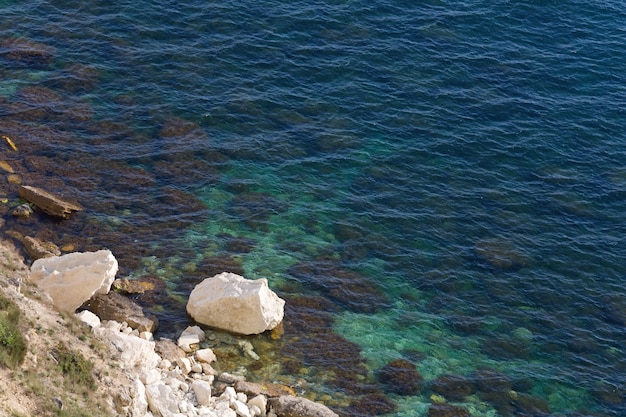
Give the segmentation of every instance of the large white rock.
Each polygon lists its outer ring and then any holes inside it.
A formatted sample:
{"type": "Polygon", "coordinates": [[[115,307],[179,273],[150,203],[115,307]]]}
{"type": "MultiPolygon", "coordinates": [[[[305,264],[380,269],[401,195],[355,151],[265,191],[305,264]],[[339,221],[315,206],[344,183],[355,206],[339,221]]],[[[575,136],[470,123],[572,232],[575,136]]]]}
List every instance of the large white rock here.
{"type": "Polygon", "coordinates": [[[102,250],[95,252],[79,252],[39,259],[34,262],[31,267],[31,280],[49,295],[55,307],[59,310],[72,313],[95,294],[104,294],[108,293],[118,270],[118,263],[110,250],[102,250]]]}
{"type": "Polygon", "coordinates": [[[213,277],[206,279],[196,286],[190,295],[187,305],[187,311],[193,319],[202,324],[240,334],[258,334],[274,328],[280,324],[283,319],[285,302],[269,289],[267,279],[249,280],[234,273],[224,272],[213,277]]]}

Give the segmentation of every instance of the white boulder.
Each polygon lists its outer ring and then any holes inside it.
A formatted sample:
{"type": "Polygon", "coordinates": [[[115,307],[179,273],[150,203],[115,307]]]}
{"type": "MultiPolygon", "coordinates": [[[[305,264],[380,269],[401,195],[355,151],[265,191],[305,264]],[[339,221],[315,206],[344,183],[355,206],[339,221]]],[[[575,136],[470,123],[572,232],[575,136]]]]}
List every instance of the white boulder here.
{"type": "Polygon", "coordinates": [[[110,250],[101,250],[96,252],[77,252],[64,255],[38,259],[31,265],[31,280],[49,295],[55,307],[59,310],[72,313],[86,301],[96,294],[104,294],[108,293],[118,270],[118,263],[110,250]]]}
{"type": "Polygon", "coordinates": [[[284,315],[284,306],[285,302],[269,289],[267,279],[249,280],[234,273],[224,272],[213,277],[206,279],[196,286],[190,295],[187,305],[187,311],[194,320],[201,324],[244,335],[258,334],[276,327],[282,322],[284,315]]]}

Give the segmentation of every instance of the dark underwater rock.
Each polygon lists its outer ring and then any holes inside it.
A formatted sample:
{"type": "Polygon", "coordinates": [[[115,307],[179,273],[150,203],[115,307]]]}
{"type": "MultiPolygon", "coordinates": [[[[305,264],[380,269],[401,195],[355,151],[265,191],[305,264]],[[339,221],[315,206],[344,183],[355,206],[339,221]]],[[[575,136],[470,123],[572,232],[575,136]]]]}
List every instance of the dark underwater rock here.
{"type": "Polygon", "coordinates": [[[447,375],[442,375],[433,381],[430,386],[432,391],[443,396],[450,401],[461,401],[474,392],[474,385],[469,378],[457,375],[445,374],[447,375]]]}
{"type": "Polygon", "coordinates": [[[42,43],[36,42],[24,37],[11,38],[0,41],[0,56],[6,60],[12,61],[26,65],[43,66],[50,64],[53,59],[56,52],[55,48],[42,43]]]}
{"type": "Polygon", "coordinates": [[[397,405],[391,399],[387,398],[384,394],[376,392],[377,393],[368,394],[352,401],[346,412],[349,416],[360,417],[381,415],[391,413],[397,409],[397,405]]]}
{"type": "Polygon", "coordinates": [[[250,192],[239,194],[232,198],[228,205],[227,210],[229,214],[240,219],[252,229],[257,230],[262,230],[267,227],[267,223],[270,216],[281,213],[287,210],[288,204],[266,193],[261,193],[250,192]]]}
{"type": "Polygon", "coordinates": [[[229,235],[219,235],[219,237],[225,241],[225,248],[228,252],[235,253],[248,253],[252,251],[257,244],[256,240],[250,238],[242,237],[237,237],[229,235]]]}
{"type": "Polygon", "coordinates": [[[509,392],[512,388],[512,381],[508,376],[496,370],[485,368],[481,369],[478,369],[471,374],[470,378],[474,383],[478,391],[485,392],[509,392]]]}
{"type": "Polygon", "coordinates": [[[63,69],[59,76],[58,76],[49,83],[54,86],[68,92],[77,93],[87,92],[92,90],[99,84],[99,72],[97,68],[93,66],[76,63],[72,63],[63,69]]]}
{"type": "Polygon", "coordinates": [[[188,271],[183,275],[182,280],[185,289],[191,290],[204,279],[211,277],[224,272],[230,272],[242,276],[246,274],[242,265],[242,259],[234,256],[214,256],[212,257],[204,257],[196,266],[194,271],[188,271]]]}
{"type": "Polygon", "coordinates": [[[498,270],[517,270],[529,264],[529,259],[513,246],[510,242],[500,239],[484,239],[479,241],[475,244],[474,251],[480,261],[489,266],[498,270]]]}
{"type": "Polygon", "coordinates": [[[201,130],[199,126],[193,122],[181,118],[175,117],[166,121],[161,128],[157,134],[162,138],[179,138],[195,133],[200,134],[204,134],[201,130]]]}
{"type": "Polygon", "coordinates": [[[403,359],[398,359],[389,362],[382,368],[378,372],[378,379],[384,384],[385,384],[389,391],[401,395],[412,395],[416,394],[420,391],[423,378],[421,376],[413,363],[403,359]]]}
{"type": "Polygon", "coordinates": [[[63,107],[63,99],[59,93],[46,87],[36,86],[25,86],[19,90],[14,104],[13,111],[15,116],[22,120],[31,121],[42,121],[53,115],[57,108],[63,107]]]}
{"type": "Polygon", "coordinates": [[[294,265],[289,272],[300,282],[321,292],[343,307],[356,312],[372,313],[389,306],[389,300],[378,288],[375,283],[355,272],[342,267],[340,263],[331,259],[324,259],[319,261],[303,262],[294,265]]]}
{"type": "Polygon", "coordinates": [[[274,342],[280,345],[281,351],[281,364],[284,372],[295,375],[299,374],[308,367],[315,369],[318,374],[327,374],[329,385],[338,388],[351,395],[357,396],[372,393],[372,382],[369,377],[367,368],[360,354],[361,350],[358,345],[333,332],[332,327],[334,319],[330,313],[337,310],[336,306],[324,298],[299,296],[295,297],[285,296],[285,306],[284,333],[281,339],[274,342]]]}
{"type": "Polygon", "coordinates": [[[446,321],[449,326],[456,332],[465,335],[470,335],[478,333],[481,329],[483,323],[481,318],[473,316],[469,316],[458,314],[454,314],[446,317],[446,321]]]}
{"type": "Polygon", "coordinates": [[[513,402],[512,389],[513,384],[511,378],[497,370],[486,368],[478,369],[472,373],[471,378],[478,392],[480,399],[489,403],[496,409],[501,417],[513,416],[515,409],[513,402]]]}
{"type": "Polygon", "coordinates": [[[626,326],[626,295],[614,293],[602,297],[602,306],[603,318],[607,323],[616,324],[620,326],[626,326]]]}
{"type": "Polygon", "coordinates": [[[512,402],[518,414],[522,416],[545,416],[547,417],[550,413],[549,407],[547,401],[540,398],[531,396],[526,394],[518,394],[516,393],[512,395],[512,402]]]}
{"type": "Polygon", "coordinates": [[[484,339],[481,346],[481,351],[491,357],[499,359],[526,359],[530,356],[531,350],[531,345],[526,341],[510,336],[500,335],[484,339]]]}
{"type": "Polygon", "coordinates": [[[626,400],[626,386],[618,384],[606,382],[599,383],[596,383],[590,390],[593,397],[601,403],[608,406],[615,406],[624,404],[626,400]]]}
{"type": "Polygon", "coordinates": [[[468,410],[462,407],[454,405],[442,403],[441,404],[437,403],[438,404],[430,404],[428,412],[428,417],[470,417],[470,414],[468,410]]]}

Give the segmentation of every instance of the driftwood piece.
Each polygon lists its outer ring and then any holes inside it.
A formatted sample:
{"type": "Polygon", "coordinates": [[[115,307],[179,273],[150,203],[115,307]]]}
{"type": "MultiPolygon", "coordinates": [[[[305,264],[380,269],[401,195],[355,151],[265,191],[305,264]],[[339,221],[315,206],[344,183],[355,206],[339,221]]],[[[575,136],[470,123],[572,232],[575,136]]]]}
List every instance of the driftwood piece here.
{"type": "Polygon", "coordinates": [[[68,219],[73,212],[83,210],[81,206],[64,200],[48,192],[36,187],[28,186],[20,186],[18,192],[20,197],[35,205],[37,207],[44,212],[49,215],[68,219]]]}

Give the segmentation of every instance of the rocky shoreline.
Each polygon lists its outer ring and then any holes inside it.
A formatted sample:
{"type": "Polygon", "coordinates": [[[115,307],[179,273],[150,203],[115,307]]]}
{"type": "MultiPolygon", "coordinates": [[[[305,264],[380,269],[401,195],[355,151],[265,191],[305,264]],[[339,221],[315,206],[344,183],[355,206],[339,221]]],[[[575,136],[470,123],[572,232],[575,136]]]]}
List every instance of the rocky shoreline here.
{"type": "Polygon", "coordinates": [[[204,416],[208,417],[301,416],[331,417],[337,415],[325,406],[297,396],[294,390],[284,385],[269,383],[259,384],[246,381],[244,377],[227,373],[217,374],[210,364],[218,359],[206,342],[204,330],[197,326],[188,327],[181,335],[177,343],[164,339],[154,342],[148,332],[139,333],[125,322],[107,321],[101,323],[97,316],[87,310],[78,314],[80,319],[90,326],[93,332],[98,338],[111,344],[118,350],[122,367],[130,374],[133,381],[127,392],[120,393],[114,399],[117,415],[132,416],[204,416]]]}
{"type": "MultiPolygon", "coordinates": [[[[111,351],[110,359],[127,382],[121,390],[110,392],[109,404],[116,415],[134,417],[154,416],[167,417],[252,417],[261,416],[292,417],[338,417],[334,412],[322,404],[297,396],[293,388],[269,382],[262,384],[247,382],[243,376],[217,372],[210,364],[217,360],[203,329],[198,326],[190,326],[182,332],[176,343],[168,339],[154,340],[153,333],[158,327],[157,317],[145,316],[141,306],[110,288],[132,293],[132,286],[140,283],[114,279],[118,270],[118,263],[111,251],[61,253],[53,244],[30,237],[11,236],[18,239],[33,262],[30,268],[25,267],[22,259],[12,259],[22,266],[20,275],[7,276],[6,287],[13,287],[13,299],[19,299],[23,285],[35,286],[39,297],[52,303],[39,308],[51,308],[74,316],[91,329],[91,333],[111,351]]],[[[284,301],[269,289],[266,280],[251,281],[231,273],[223,273],[202,282],[189,298],[188,311],[197,321],[235,333],[253,334],[276,328],[282,323],[284,301]],[[220,292],[226,295],[223,300],[218,297],[220,292]]],[[[81,207],[38,188],[21,186],[19,195],[36,208],[50,216],[66,219],[81,207]]],[[[27,217],[33,214],[30,205],[24,204],[13,209],[11,215],[18,217],[27,217]]],[[[259,358],[251,345],[245,351],[248,356],[259,358]]],[[[16,251],[4,250],[15,258],[19,256],[16,251]]],[[[4,248],[11,244],[4,242],[4,248]]]]}
{"type": "MultiPolygon", "coordinates": [[[[279,417],[302,416],[338,416],[324,405],[297,396],[294,390],[287,386],[268,382],[263,384],[247,382],[243,376],[216,372],[212,365],[217,360],[203,329],[197,326],[189,326],[176,341],[165,339],[155,340],[150,332],[138,325],[130,326],[126,321],[102,320],[88,309],[74,315],[105,348],[103,364],[106,370],[96,377],[106,395],[105,402],[110,409],[106,414],[121,416],[178,416],[234,417],[275,416],[279,417]]],[[[5,260],[15,266],[2,274],[1,284],[2,291],[17,303],[28,318],[34,313],[39,321],[42,316],[52,316],[54,321],[60,322],[59,314],[46,301],[49,297],[32,284],[30,268],[26,267],[18,252],[9,241],[3,241],[1,245],[5,260]]],[[[22,368],[37,366],[37,353],[26,354],[22,368]]],[[[13,409],[7,397],[3,412],[13,415],[20,412],[13,409]]],[[[80,335],[64,335],[74,342],[80,335]]],[[[41,335],[27,337],[30,343],[35,337],[41,339],[41,335]]],[[[48,344],[54,344],[56,334],[48,344]]],[[[249,354],[255,355],[251,348],[249,354]]]]}

